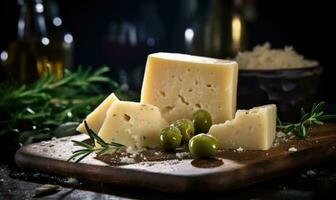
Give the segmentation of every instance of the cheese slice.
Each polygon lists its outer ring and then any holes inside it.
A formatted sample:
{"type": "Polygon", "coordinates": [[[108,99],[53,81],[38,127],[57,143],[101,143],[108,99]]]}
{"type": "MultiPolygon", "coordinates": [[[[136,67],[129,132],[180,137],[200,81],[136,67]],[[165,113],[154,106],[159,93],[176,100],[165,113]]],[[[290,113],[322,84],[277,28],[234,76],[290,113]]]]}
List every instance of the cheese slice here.
{"type": "Polygon", "coordinates": [[[265,150],[269,149],[272,145],[275,137],[276,127],[276,107],[274,104],[258,107],[248,110],[238,110],[236,114],[234,119],[221,124],[212,125],[210,129],[208,134],[214,136],[218,141],[221,149],[233,149],[242,148],[248,150],[265,150]]]}
{"type": "Polygon", "coordinates": [[[203,57],[172,53],[156,53],[148,56],[141,94],[141,102],[151,104],[159,107],[165,119],[170,123],[172,123],[179,119],[186,118],[191,118],[193,112],[199,109],[204,109],[210,112],[214,123],[221,123],[233,118],[236,108],[236,97],[237,85],[238,67],[236,62],[232,61],[203,57]]]}
{"type": "Polygon", "coordinates": [[[107,112],[106,117],[98,135],[106,142],[116,142],[135,149],[141,149],[145,147],[159,147],[159,134],[162,129],[168,125],[161,115],[159,108],[152,105],[147,104],[123,101],[115,101],[111,106],[107,112]]]}
{"type": "MultiPolygon", "coordinates": [[[[108,109],[112,104],[114,102],[120,100],[114,95],[116,94],[112,93],[97,107],[96,106],[95,110],[88,115],[85,120],[90,128],[91,129],[96,133],[98,133],[102,125],[106,115],[106,113],[108,109]]],[[[83,121],[77,128],[76,130],[82,133],[87,133],[84,123],[83,121]]]]}

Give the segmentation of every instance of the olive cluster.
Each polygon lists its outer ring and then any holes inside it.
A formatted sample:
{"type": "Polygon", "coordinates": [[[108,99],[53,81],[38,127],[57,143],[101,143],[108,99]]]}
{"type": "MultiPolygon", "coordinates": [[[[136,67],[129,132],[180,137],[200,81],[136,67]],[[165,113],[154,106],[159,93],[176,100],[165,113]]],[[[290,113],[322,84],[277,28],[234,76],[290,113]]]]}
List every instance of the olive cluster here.
{"type": "Polygon", "coordinates": [[[178,120],[174,123],[160,132],[160,144],[163,149],[167,151],[173,151],[177,148],[183,144],[188,144],[189,150],[194,156],[199,157],[211,157],[216,155],[218,147],[217,140],[213,136],[206,134],[209,130],[212,124],[211,116],[208,111],[201,109],[193,113],[192,120],[186,119],[182,119],[178,120]]]}

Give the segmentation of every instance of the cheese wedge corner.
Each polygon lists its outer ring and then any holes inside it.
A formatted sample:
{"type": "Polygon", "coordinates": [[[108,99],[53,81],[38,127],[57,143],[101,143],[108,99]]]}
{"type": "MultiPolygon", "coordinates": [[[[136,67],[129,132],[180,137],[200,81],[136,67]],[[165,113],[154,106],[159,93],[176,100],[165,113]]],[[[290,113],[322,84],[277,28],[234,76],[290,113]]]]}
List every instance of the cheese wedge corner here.
{"type": "MultiPolygon", "coordinates": [[[[109,108],[112,104],[114,102],[119,100],[114,93],[112,93],[101,103],[95,109],[95,110],[90,113],[85,119],[90,129],[91,129],[96,133],[98,133],[102,125],[106,115],[106,113],[109,108]]],[[[77,128],[76,130],[79,132],[83,133],[87,133],[84,123],[83,121],[77,128]]]]}
{"type": "Polygon", "coordinates": [[[220,149],[236,149],[241,147],[246,150],[268,150],[272,145],[275,138],[276,128],[276,105],[272,104],[253,108],[249,110],[238,110],[236,113],[235,118],[231,120],[224,123],[212,125],[208,133],[218,139],[220,149]]]}

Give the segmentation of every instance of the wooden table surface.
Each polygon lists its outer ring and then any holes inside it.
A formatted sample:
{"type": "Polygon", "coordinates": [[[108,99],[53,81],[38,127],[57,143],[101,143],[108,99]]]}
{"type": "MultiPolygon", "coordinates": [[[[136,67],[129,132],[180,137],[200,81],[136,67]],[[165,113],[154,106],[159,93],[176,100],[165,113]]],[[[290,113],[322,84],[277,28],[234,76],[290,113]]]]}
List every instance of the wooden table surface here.
{"type": "MultiPolygon", "coordinates": [[[[35,172],[24,172],[9,164],[0,162],[0,199],[31,199],[35,194],[35,189],[44,184],[55,184],[63,186],[54,193],[43,196],[43,199],[134,199],[186,199],[190,198],[191,194],[185,195],[171,195],[159,193],[149,190],[129,190],[129,188],[123,188],[101,184],[93,184],[81,182],[75,179],[71,179],[64,177],[57,177],[46,174],[35,172]]],[[[331,199],[335,196],[336,182],[336,159],[325,163],[321,163],[317,168],[307,168],[280,178],[273,179],[269,181],[257,184],[241,189],[225,193],[211,194],[197,194],[198,200],[206,197],[214,199],[249,199],[301,199],[305,200],[312,199],[331,199]]]]}
{"type": "Polygon", "coordinates": [[[266,151],[243,151],[229,150],[221,151],[217,154],[216,159],[197,159],[190,157],[188,153],[187,158],[177,159],[175,153],[150,150],[142,152],[143,156],[138,156],[138,162],[130,164],[124,163],[117,154],[104,155],[105,159],[97,158],[93,155],[89,156],[76,164],[66,161],[78,147],[73,145],[72,140],[84,140],[88,137],[84,134],[52,140],[25,146],[19,149],[16,153],[15,160],[17,165],[25,170],[36,170],[47,173],[69,177],[75,177],[81,180],[85,180],[93,182],[113,184],[135,188],[146,188],[155,190],[166,193],[222,192],[239,188],[276,177],[307,167],[319,164],[319,163],[336,157],[336,124],[332,123],[321,126],[317,126],[309,131],[309,137],[305,140],[294,138],[279,138],[275,140],[273,147],[266,151]],[[288,151],[294,146],[296,151],[288,151]]]}

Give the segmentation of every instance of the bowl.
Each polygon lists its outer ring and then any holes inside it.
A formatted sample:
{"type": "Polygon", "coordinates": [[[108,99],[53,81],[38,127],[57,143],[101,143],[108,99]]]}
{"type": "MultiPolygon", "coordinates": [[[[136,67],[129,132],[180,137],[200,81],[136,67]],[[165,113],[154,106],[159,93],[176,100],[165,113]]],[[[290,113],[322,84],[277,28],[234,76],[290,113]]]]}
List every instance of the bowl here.
{"type": "Polygon", "coordinates": [[[317,66],[315,67],[306,68],[286,69],[258,70],[248,70],[240,69],[238,77],[237,106],[240,109],[249,109],[256,106],[273,103],[277,105],[277,113],[281,120],[292,122],[298,120],[300,117],[300,111],[301,107],[307,109],[311,108],[312,104],[316,101],[318,93],[318,89],[321,76],[323,70],[321,66],[317,66]]]}

